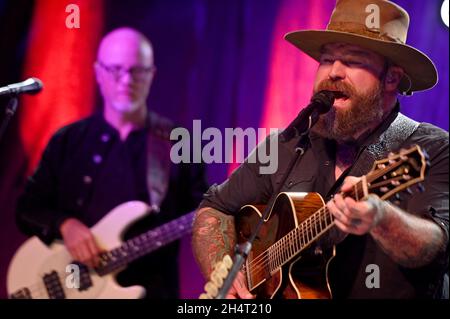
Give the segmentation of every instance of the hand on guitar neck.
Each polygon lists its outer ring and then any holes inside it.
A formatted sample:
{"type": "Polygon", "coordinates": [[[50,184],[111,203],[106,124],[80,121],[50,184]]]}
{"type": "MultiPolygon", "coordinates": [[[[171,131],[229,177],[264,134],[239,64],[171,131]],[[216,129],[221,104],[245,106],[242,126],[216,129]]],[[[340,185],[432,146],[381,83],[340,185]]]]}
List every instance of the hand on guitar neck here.
{"type": "Polygon", "coordinates": [[[77,219],[73,218],[69,218],[63,222],[60,227],[60,231],[65,245],[67,249],[75,260],[87,265],[93,268],[99,265],[100,260],[99,255],[102,251],[98,245],[93,234],[89,228],[77,219]]]}
{"type": "Polygon", "coordinates": [[[361,235],[365,234],[369,232],[380,223],[385,214],[385,202],[381,200],[378,196],[372,194],[368,196],[368,199],[364,201],[356,201],[350,196],[345,196],[344,193],[350,193],[355,185],[360,182],[361,178],[353,177],[347,177],[344,181],[343,185],[341,189],[341,193],[335,195],[327,204],[328,210],[333,214],[336,226],[341,230],[346,233],[361,235]]]}

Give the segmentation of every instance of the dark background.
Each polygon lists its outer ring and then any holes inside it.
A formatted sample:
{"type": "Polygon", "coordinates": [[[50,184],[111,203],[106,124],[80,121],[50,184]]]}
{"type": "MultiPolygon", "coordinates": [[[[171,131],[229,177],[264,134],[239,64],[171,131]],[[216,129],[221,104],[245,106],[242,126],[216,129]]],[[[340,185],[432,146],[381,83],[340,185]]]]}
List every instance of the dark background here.
{"type": "MultiPolygon", "coordinates": [[[[290,68],[290,61],[302,54],[279,36],[289,31],[310,26],[325,27],[334,4],[334,0],[157,0],[105,0],[103,4],[103,33],[120,26],[130,26],[141,30],[153,43],[158,72],[148,101],[151,108],[187,126],[191,125],[193,119],[201,119],[203,128],[216,127],[223,131],[227,127],[277,127],[293,118],[310,96],[309,81],[305,81],[301,70],[297,71],[296,79],[306,87],[293,89],[302,98],[296,99],[292,92],[282,90],[283,85],[289,85],[289,79],[281,77],[278,69],[280,65],[290,68]],[[283,96],[288,112],[278,111],[272,114],[271,103],[279,95],[283,96]],[[282,113],[283,121],[273,120],[282,113]],[[293,21],[286,21],[285,16],[290,16],[293,21]],[[277,83],[277,91],[273,87],[273,83],[277,83]]],[[[441,82],[433,89],[401,100],[405,114],[419,121],[426,121],[448,130],[448,27],[444,26],[440,17],[441,0],[422,1],[399,0],[395,1],[408,11],[412,19],[408,39],[409,44],[428,54],[438,68],[441,82]]],[[[25,237],[19,233],[14,223],[14,207],[29,165],[29,154],[23,148],[20,130],[38,130],[21,126],[20,105],[18,115],[13,118],[3,139],[0,143],[0,298],[5,298],[5,276],[10,259],[25,237]]],[[[24,80],[25,57],[33,53],[28,50],[29,40],[33,33],[32,18],[39,1],[21,0],[0,0],[0,86],[24,80]]],[[[195,299],[202,290],[203,281],[193,260],[190,249],[190,238],[185,238],[182,243],[182,258],[179,266],[182,280],[182,297],[195,299]]],[[[228,164],[210,164],[208,168],[209,182],[220,182],[227,176],[229,169],[228,164]]],[[[309,68],[303,69],[311,75],[315,64],[311,60],[306,60],[309,68]]],[[[6,102],[4,98],[0,100],[1,113],[6,102]]],[[[60,77],[74,76],[61,72],[60,77]]]]}

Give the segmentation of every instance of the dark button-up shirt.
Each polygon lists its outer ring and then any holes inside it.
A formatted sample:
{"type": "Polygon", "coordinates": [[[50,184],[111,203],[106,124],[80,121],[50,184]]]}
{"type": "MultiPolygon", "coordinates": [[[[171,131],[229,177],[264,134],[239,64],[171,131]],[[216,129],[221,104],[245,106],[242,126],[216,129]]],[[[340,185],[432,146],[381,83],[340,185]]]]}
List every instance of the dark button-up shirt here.
{"type": "MultiPolygon", "coordinates": [[[[146,150],[147,128],[132,131],[125,140],[121,141],[118,132],[104,120],[102,115],[95,115],[62,128],[54,135],[45,150],[39,166],[26,185],[25,190],[18,203],[17,216],[18,225],[26,234],[39,236],[44,242],[49,243],[56,238],[60,238],[59,226],[68,216],[77,218],[90,227],[94,225],[111,210],[124,202],[137,200],[149,203],[146,176],[147,154],[146,150]]],[[[199,165],[179,164],[171,164],[169,186],[167,194],[161,205],[161,213],[151,215],[136,223],[125,233],[124,239],[128,239],[193,210],[199,203],[207,187],[203,167],[199,165]]],[[[133,263],[117,277],[123,285],[139,284],[147,287],[147,297],[168,298],[177,297],[178,283],[178,242],[167,246],[133,263]]]]}
{"type": "MultiPolygon", "coordinates": [[[[448,276],[443,274],[448,270],[448,237],[449,217],[448,208],[449,162],[448,133],[427,123],[421,123],[411,136],[405,136],[405,140],[400,146],[405,148],[416,143],[428,152],[431,166],[424,182],[425,191],[410,197],[401,203],[401,208],[410,213],[418,215],[436,222],[445,231],[447,251],[439,255],[430,265],[417,269],[407,269],[396,264],[383,252],[369,235],[359,236],[350,235],[337,246],[337,255],[332,264],[336,273],[333,294],[335,298],[395,298],[440,297],[444,294],[448,294],[448,276]],[[369,289],[364,283],[368,275],[365,271],[369,264],[377,264],[381,270],[381,287],[369,289]],[[443,286],[447,285],[446,292],[443,286]]],[[[228,214],[236,214],[243,205],[250,204],[263,204],[267,203],[283,176],[291,159],[296,155],[294,151],[298,138],[286,143],[278,142],[278,169],[275,174],[267,175],[259,173],[260,163],[244,162],[222,185],[213,185],[205,195],[200,207],[211,207],[228,214]]],[[[310,146],[294,166],[281,190],[291,192],[317,192],[326,200],[339,189],[343,180],[354,167],[349,167],[336,182],[335,177],[335,142],[310,134],[310,146]]],[[[398,115],[398,107],[372,134],[357,143],[357,159],[364,150],[382,135],[398,115]]],[[[264,142],[270,147],[269,140],[278,136],[271,136],[264,142]]]]}

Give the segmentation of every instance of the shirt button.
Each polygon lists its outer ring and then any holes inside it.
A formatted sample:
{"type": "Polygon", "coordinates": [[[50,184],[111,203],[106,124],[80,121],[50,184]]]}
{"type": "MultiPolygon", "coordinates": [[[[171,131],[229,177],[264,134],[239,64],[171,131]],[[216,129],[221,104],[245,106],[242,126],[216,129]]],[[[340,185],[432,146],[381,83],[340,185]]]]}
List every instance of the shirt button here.
{"type": "Polygon", "coordinates": [[[96,154],[93,156],[93,159],[94,163],[99,164],[102,162],[102,157],[100,155],[96,154]]]}
{"type": "Polygon", "coordinates": [[[78,206],[82,206],[84,204],[84,200],[81,198],[79,198],[76,202],[76,203],[78,206]]]}
{"type": "Polygon", "coordinates": [[[83,177],[83,180],[84,184],[90,184],[92,183],[92,179],[91,177],[86,175],[86,176],[83,177]]]}
{"type": "Polygon", "coordinates": [[[105,133],[106,134],[102,134],[101,137],[101,141],[106,143],[107,142],[110,140],[110,135],[105,133]]]}
{"type": "Polygon", "coordinates": [[[291,188],[293,185],[294,184],[293,181],[289,181],[288,186],[287,184],[288,188],[291,188]]]}
{"type": "Polygon", "coordinates": [[[331,164],[330,161],[325,161],[324,164],[325,166],[329,166],[331,164]]]}

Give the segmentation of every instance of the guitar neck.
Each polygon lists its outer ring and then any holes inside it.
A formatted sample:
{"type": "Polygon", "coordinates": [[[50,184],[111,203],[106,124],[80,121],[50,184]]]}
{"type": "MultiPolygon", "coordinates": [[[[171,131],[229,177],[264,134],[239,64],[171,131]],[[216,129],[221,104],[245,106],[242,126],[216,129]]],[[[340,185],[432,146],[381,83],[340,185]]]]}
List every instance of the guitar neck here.
{"type": "Polygon", "coordinates": [[[158,227],[126,241],[120,246],[105,253],[101,254],[101,265],[95,269],[100,275],[104,275],[121,268],[133,261],[166,245],[192,232],[192,225],[195,215],[195,211],[158,227]]]}
{"type": "MultiPolygon", "coordinates": [[[[275,273],[281,267],[287,263],[328,231],[334,226],[334,218],[325,205],[299,225],[277,241],[267,249],[258,257],[254,260],[258,260],[258,264],[247,264],[245,271],[252,271],[258,267],[263,267],[271,274],[275,273]]],[[[364,179],[357,183],[351,191],[343,194],[344,197],[351,197],[356,200],[361,200],[367,196],[367,187],[363,184],[368,182],[364,179]]],[[[252,287],[252,282],[248,284],[252,287]]]]}
{"type": "Polygon", "coordinates": [[[331,214],[325,206],[292,230],[267,249],[263,254],[267,255],[265,256],[264,260],[267,260],[267,265],[269,272],[272,274],[310,245],[334,226],[334,220],[331,214]]]}
{"type": "MultiPolygon", "coordinates": [[[[403,149],[397,154],[390,153],[387,158],[375,161],[371,170],[367,175],[362,176],[359,182],[346,192],[341,193],[343,197],[349,197],[357,201],[365,200],[369,194],[376,194],[381,200],[385,200],[405,189],[412,193],[410,187],[424,180],[426,171],[430,164],[426,152],[416,145],[415,145],[408,149],[403,149]]],[[[276,272],[284,265],[297,256],[305,249],[334,226],[334,218],[325,205],[294,228],[257,256],[247,260],[244,270],[247,280],[248,288],[252,289],[262,283],[276,272]]]]}

